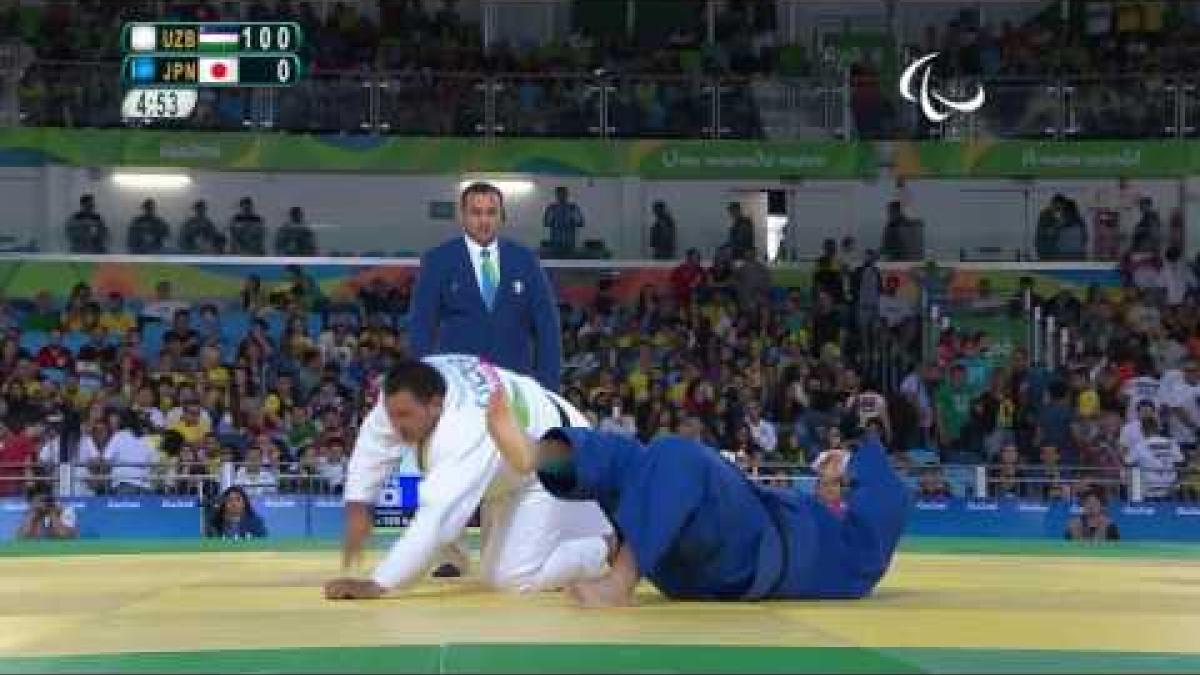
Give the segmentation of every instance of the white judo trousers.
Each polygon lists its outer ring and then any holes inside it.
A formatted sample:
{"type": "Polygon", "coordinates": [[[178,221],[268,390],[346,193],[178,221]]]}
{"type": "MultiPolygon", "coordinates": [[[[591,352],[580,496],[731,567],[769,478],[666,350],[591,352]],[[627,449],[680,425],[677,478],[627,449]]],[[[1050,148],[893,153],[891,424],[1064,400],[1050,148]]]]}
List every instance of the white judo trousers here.
{"type": "MultiPolygon", "coordinates": [[[[419,454],[423,476],[418,507],[411,525],[373,572],[372,578],[384,588],[401,588],[418,582],[439,560],[439,556],[458,541],[475,509],[480,507],[482,544],[480,578],[494,588],[526,592],[559,588],[572,581],[599,577],[606,569],[607,545],[603,538],[613,530],[598,506],[589,502],[566,502],[549,495],[534,476],[519,477],[504,463],[486,429],[485,413],[488,399],[495,388],[502,385],[529,435],[540,437],[545,431],[562,425],[563,414],[572,426],[587,426],[586,418],[561,397],[542,388],[535,380],[492,366],[471,355],[430,356],[422,360],[438,369],[448,385],[442,415],[419,454]]],[[[382,484],[406,452],[410,452],[392,428],[381,398],[362,425],[348,468],[344,500],[374,503],[382,484]]]]}

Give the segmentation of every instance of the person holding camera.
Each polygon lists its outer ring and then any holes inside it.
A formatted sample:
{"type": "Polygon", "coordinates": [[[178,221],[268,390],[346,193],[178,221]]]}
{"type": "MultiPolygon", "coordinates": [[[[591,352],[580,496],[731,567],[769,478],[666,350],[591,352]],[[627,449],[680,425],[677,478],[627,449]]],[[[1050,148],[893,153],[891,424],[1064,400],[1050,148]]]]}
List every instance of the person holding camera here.
{"type": "Polygon", "coordinates": [[[37,483],[30,488],[27,495],[28,507],[25,519],[19,528],[17,534],[18,539],[72,539],[78,536],[75,512],[71,507],[57,503],[50,485],[46,483],[37,483]]]}

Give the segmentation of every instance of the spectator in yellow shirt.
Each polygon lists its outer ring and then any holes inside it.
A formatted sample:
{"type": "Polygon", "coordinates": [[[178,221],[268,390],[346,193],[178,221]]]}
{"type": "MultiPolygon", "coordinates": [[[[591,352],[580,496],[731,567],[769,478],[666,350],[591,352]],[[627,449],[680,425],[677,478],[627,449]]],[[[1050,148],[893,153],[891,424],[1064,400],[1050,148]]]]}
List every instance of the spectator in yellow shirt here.
{"type": "Polygon", "coordinates": [[[220,351],[218,347],[210,345],[203,348],[200,359],[200,372],[204,373],[208,384],[217,388],[224,389],[228,387],[232,378],[230,369],[222,364],[220,351]]]}
{"type": "Polygon", "coordinates": [[[179,433],[188,444],[199,444],[212,430],[210,422],[201,414],[202,410],[200,404],[194,400],[190,400],[183,406],[183,413],[179,419],[170,425],[168,429],[179,433]]]}
{"type": "Polygon", "coordinates": [[[108,304],[100,318],[100,326],[110,333],[124,333],[137,326],[137,322],[132,312],[125,308],[123,296],[115,291],[109,294],[108,304]]]}

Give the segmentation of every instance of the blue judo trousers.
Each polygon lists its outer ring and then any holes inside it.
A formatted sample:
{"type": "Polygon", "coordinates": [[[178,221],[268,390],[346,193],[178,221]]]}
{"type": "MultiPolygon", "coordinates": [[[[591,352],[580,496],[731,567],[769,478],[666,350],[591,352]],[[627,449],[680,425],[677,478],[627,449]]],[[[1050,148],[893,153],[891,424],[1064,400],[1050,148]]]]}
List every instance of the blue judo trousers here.
{"type": "Polygon", "coordinates": [[[611,520],[624,544],[632,549],[640,573],[669,598],[704,600],[820,599],[852,599],[867,596],[885,574],[903,530],[909,505],[909,494],[889,464],[878,438],[869,436],[852,455],[846,471],[850,486],[844,514],[839,518],[814,497],[794,491],[758,486],[711,448],[680,437],[662,437],[646,446],[620,435],[577,428],[561,428],[548,433],[570,443],[573,455],[568,465],[539,470],[539,479],[552,494],[566,500],[595,500],[611,520]]]}

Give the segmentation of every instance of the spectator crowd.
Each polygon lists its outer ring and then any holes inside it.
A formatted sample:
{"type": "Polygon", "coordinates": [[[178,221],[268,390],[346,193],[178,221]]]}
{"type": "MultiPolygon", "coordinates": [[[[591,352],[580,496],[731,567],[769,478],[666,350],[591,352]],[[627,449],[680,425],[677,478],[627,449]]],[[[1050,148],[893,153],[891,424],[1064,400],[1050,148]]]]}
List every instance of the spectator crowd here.
{"type": "MultiPolygon", "coordinates": [[[[618,301],[612,281],[602,279],[591,302],[563,308],[564,393],[597,427],[647,440],[666,433],[680,433],[716,447],[763,480],[785,482],[804,464],[818,476],[817,493],[837,497],[844,462],[859,431],[872,427],[883,436],[895,461],[925,500],[973,496],[976,484],[953,473],[956,465],[987,465],[989,495],[1052,500],[1104,489],[1108,497],[1130,496],[1130,467],[1139,468],[1145,499],[1196,498],[1200,482],[1195,433],[1200,422],[1200,300],[1194,280],[1177,303],[1155,287],[1090,288],[1080,297],[1066,290],[1044,298],[1028,278],[1012,299],[993,296],[985,279],[966,305],[1023,320],[1034,305],[1079,337],[1054,369],[1035,361],[1026,345],[995,345],[986,333],[948,327],[922,360],[921,314],[897,293],[898,273],[878,269],[873,252],[855,262],[830,241],[815,268],[810,289],[770,287],[752,253],[735,257],[727,246],[707,265],[691,250],[662,286],[645,286],[631,304],[618,301]]],[[[79,464],[74,491],[83,494],[214,491],[221,462],[237,463],[236,482],[250,495],[291,490],[337,491],[358,421],[373,400],[375,378],[406,353],[405,323],[411,288],[372,281],[352,300],[329,298],[302,268],[291,267],[286,281],[273,286],[249,277],[239,297],[189,301],[175,298],[170,281],[161,282],[154,298],[139,303],[78,284],[62,305],[46,291],[33,298],[6,298],[0,307],[0,413],[0,489],[15,495],[27,475],[64,460],[79,464]]]]}

